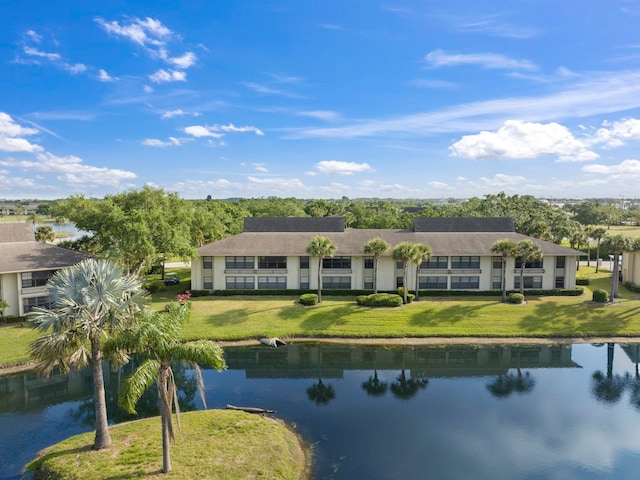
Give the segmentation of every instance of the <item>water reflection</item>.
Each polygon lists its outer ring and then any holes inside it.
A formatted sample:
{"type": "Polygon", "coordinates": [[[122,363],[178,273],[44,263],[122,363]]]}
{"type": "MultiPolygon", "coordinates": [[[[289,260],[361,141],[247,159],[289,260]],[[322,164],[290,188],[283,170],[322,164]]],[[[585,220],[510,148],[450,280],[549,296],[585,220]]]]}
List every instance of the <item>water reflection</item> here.
{"type": "MultiPolygon", "coordinates": [[[[347,345],[290,344],[281,350],[258,347],[226,349],[227,372],[205,371],[207,405],[221,409],[227,404],[258,406],[276,410],[278,416],[292,423],[315,449],[315,470],[317,479],[438,478],[522,479],[547,478],[636,478],[640,465],[640,404],[639,345],[563,345],[450,347],[358,347],[347,345]]],[[[0,480],[16,478],[23,464],[45,445],[93,428],[91,373],[68,376],[57,375],[43,380],[27,373],[0,378],[0,480]]],[[[120,422],[135,418],[116,408],[118,385],[135,365],[117,373],[104,368],[110,422],[120,422]]],[[[192,371],[175,368],[181,384],[180,405],[183,411],[202,408],[192,371]]],[[[157,392],[150,388],[138,405],[141,416],[157,415],[157,392]]]]}

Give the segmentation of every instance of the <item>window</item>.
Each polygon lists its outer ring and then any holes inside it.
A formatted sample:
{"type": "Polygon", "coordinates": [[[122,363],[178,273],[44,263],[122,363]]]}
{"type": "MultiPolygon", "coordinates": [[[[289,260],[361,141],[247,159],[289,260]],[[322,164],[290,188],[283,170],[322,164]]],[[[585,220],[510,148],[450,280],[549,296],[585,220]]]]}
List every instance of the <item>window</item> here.
{"type": "MultiPolygon", "coordinates": [[[[530,261],[525,263],[525,269],[542,269],[543,267],[543,259],[539,259],[541,260],[530,261]]],[[[516,260],[515,265],[516,269],[520,269],[522,264],[522,262],[520,258],[516,258],[516,260]]]]}
{"type": "Polygon", "coordinates": [[[566,257],[560,256],[558,257],[556,257],[556,268],[561,269],[565,268],[565,265],[566,257]]]}
{"type": "Polygon", "coordinates": [[[300,258],[299,256],[300,265],[300,269],[309,269],[309,256],[301,256],[300,258]]]}
{"type": "Polygon", "coordinates": [[[226,269],[254,269],[254,256],[226,256],[225,259],[225,265],[226,269]]]}
{"type": "Polygon", "coordinates": [[[368,289],[371,290],[374,288],[373,283],[373,277],[365,277],[364,280],[364,289],[368,289]]]}
{"type": "Polygon", "coordinates": [[[231,290],[246,290],[255,288],[254,277],[227,276],[226,279],[226,289],[231,290]]]}
{"type": "Polygon", "coordinates": [[[49,279],[55,272],[51,270],[47,271],[29,272],[21,273],[21,278],[22,288],[27,288],[38,287],[46,285],[49,279]]]}
{"type": "Polygon", "coordinates": [[[287,289],[286,282],[286,277],[282,276],[258,276],[258,289],[287,289]]]}
{"type": "Polygon", "coordinates": [[[258,262],[258,269],[286,269],[286,256],[260,256],[258,262]]]}
{"type": "Polygon", "coordinates": [[[351,257],[341,257],[337,257],[329,258],[324,258],[322,265],[323,269],[351,269],[351,257]]]}
{"type": "Polygon", "coordinates": [[[351,277],[344,277],[324,276],[322,279],[323,288],[332,289],[351,289],[351,277]]]}
{"type": "Polygon", "coordinates": [[[501,269],[502,267],[502,257],[492,257],[492,267],[495,269],[501,269]]]}
{"type": "Polygon", "coordinates": [[[555,280],[555,288],[561,288],[559,289],[565,288],[564,277],[562,276],[557,276],[555,280]]]}
{"type": "Polygon", "coordinates": [[[398,288],[403,286],[404,284],[404,278],[401,276],[400,276],[396,278],[396,287],[398,288]]]}
{"type": "Polygon", "coordinates": [[[419,289],[431,290],[440,289],[446,290],[448,287],[447,276],[426,276],[419,278],[419,289]]]}
{"type": "Polygon", "coordinates": [[[500,290],[502,287],[502,278],[499,276],[496,276],[492,277],[492,289],[496,290],[500,290]]]}
{"type": "Polygon", "coordinates": [[[421,263],[420,268],[423,269],[448,269],[448,256],[434,256],[421,263]]]}
{"type": "Polygon", "coordinates": [[[451,267],[453,269],[478,269],[480,266],[480,256],[451,256],[451,262],[452,260],[451,267]]]}
{"type": "Polygon", "coordinates": [[[308,289],[309,287],[309,277],[300,277],[300,289],[308,289]]]}
{"type": "Polygon", "coordinates": [[[203,288],[206,290],[212,290],[213,288],[213,281],[212,277],[208,277],[206,275],[203,279],[203,288]]]}
{"type": "MultiPolygon", "coordinates": [[[[542,276],[524,276],[523,283],[525,289],[538,289],[542,288],[542,276]]],[[[520,277],[516,276],[514,280],[514,288],[520,288],[520,277]]]]}
{"type": "Polygon", "coordinates": [[[451,289],[455,290],[460,289],[479,289],[479,277],[473,276],[451,276],[451,289]]]}
{"type": "Polygon", "coordinates": [[[364,268],[367,269],[373,269],[374,267],[374,258],[372,257],[364,257],[364,268]]]}
{"type": "Polygon", "coordinates": [[[37,297],[25,298],[23,301],[23,309],[26,314],[31,311],[33,307],[50,308],[51,306],[51,302],[50,297],[46,296],[44,297],[37,297]]]}
{"type": "Polygon", "coordinates": [[[203,269],[212,269],[213,267],[213,257],[209,256],[204,256],[203,259],[203,269]]]}

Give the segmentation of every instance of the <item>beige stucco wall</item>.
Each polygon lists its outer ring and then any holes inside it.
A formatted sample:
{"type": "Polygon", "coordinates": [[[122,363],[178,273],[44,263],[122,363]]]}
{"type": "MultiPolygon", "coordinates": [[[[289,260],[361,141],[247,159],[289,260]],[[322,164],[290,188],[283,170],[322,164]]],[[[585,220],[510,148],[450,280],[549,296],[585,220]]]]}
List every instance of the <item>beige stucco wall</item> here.
{"type": "Polygon", "coordinates": [[[0,298],[6,301],[10,306],[4,310],[4,315],[8,316],[11,315],[20,315],[21,304],[19,296],[19,292],[18,273],[9,273],[7,274],[0,274],[0,298]]]}

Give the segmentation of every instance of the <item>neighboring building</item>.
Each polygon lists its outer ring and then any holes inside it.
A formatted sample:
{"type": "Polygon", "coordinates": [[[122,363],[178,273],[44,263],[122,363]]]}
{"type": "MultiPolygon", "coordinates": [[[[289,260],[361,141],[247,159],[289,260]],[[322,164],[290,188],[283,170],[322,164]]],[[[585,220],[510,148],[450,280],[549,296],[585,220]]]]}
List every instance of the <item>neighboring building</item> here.
{"type": "MultiPolygon", "coordinates": [[[[378,271],[378,290],[393,291],[404,282],[402,265],[395,262],[390,254],[394,246],[404,241],[429,245],[433,256],[419,267],[420,290],[501,290],[501,257],[493,254],[491,248],[495,241],[508,238],[517,242],[528,238],[541,247],[544,258],[525,267],[524,287],[536,289],[574,288],[579,251],[516,233],[511,218],[415,218],[412,230],[370,229],[345,229],[342,217],[315,218],[311,217],[257,217],[245,219],[243,233],[207,244],[198,249],[199,258],[192,262],[192,288],[197,290],[292,289],[317,290],[318,258],[310,258],[305,250],[314,236],[322,235],[331,239],[337,247],[335,256],[323,260],[322,287],[329,289],[369,290],[373,288],[373,258],[363,253],[365,243],[374,238],[383,238],[392,247],[380,260],[378,271]]],[[[519,260],[510,257],[507,261],[506,289],[519,289],[519,260]]],[[[409,270],[408,287],[413,290],[415,284],[416,266],[409,270]]]]}
{"type": "Polygon", "coordinates": [[[640,252],[625,252],[622,256],[621,269],[620,273],[623,281],[625,282],[629,282],[635,285],[640,285],[640,252]]]}
{"type": "Polygon", "coordinates": [[[27,313],[35,306],[48,307],[50,302],[45,288],[48,279],[59,269],[73,265],[85,259],[87,255],[52,245],[36,242],[32,223],[20,222],[22,223],[0,223],[0,299],[5,300],[10,306],[4,311],[4,315],[23,315],[27,313]]]}

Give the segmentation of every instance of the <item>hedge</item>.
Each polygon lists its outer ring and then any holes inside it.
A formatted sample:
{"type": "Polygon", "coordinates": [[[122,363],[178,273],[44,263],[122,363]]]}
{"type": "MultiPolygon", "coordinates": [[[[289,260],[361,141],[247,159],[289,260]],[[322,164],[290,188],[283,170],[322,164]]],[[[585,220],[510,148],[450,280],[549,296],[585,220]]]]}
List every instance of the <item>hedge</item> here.
{"type": "Polygon", "coordinates": [[[608,293],[606,290],[602,289],[597,289],[593,291],[593,301],[599,303],[606,303],[608,300],[608,293]]]}
{"type": "Polygon", "coordinates": [[[318,295],[314,293],[306,293],[299,296],[299,303],[306,306],[312,306],[317,304],[318,302],[318,295]]]}
{"type": "Polygon", "coordinates": [[[357,296],[356,301],[358,305],[374,307],[400,307],[403,303],[403,299],[400,295],[387,293],[376,293],[378,294],[362,295],[357,296]]]}
{"type": "Polygon", "coordinates": [[[6,316],[0,316],[0,323],[20,323],[28,321],[27,317],[25,316],[19,316],[10,315],[6,316]]]}

